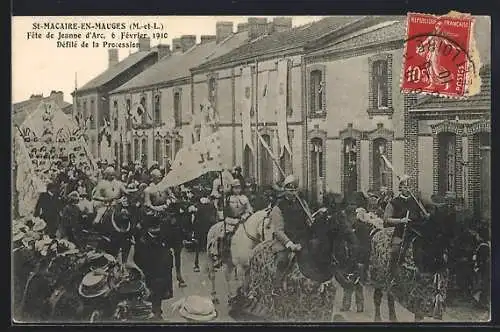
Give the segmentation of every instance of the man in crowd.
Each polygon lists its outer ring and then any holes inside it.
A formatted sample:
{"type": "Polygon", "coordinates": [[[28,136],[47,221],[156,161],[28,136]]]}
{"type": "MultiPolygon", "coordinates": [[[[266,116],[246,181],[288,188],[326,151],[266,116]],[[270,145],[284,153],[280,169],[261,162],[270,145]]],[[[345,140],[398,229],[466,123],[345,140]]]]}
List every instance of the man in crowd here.
{"type": "Polygon", "coordinates": [[[243,189],[243,190],[245,189],[245,185],[246,183],[242,174],[242,170],[240,166],[235,166],[232,171],[232,175],[234,179],[238,179],[240,181],[240,185],[243,189]]]}
{"type": "Polygon", "coordinates": [[[405,228],[408,223],[414,221],[421,221],[429,217],[428,215],[424,215],[422,211],[415,200],[411,195],[409,187],[409,176],[404,175],[400,178],[399,185],[399,195],[391,200],[387,205],[384,214],[384,227],[394,227],[391,245],[389,267],[391,278],[394,278],[400,263],[399,258],[405,257],[405,253],[411,241],[412,234],[409,232],[405,232],[405,228]]]}
{"type": "Polygon", "coordinates": [[[148,287],[151,291],[151,299],[153,307],[153,312],[157,318],[161,318],[162,311],[161,306],[162,300],[171,298],[173,295],[172,274],[173,258],[169,248],[167,236],[161,229],[163,218],[163,214],[167,209],[173,198],[169,190],[158,188],[158,185],[162,179],[161,172],[156,169],[151,172],[152,183],[144,190],[144,204],[147,216],[144,227],[145,233],[138,244],[136,251],[136,262],[143,271],[146,277],[146,282],[148,287]],[[154,251],[155,255],[151,255],[154,251]]]}
{"type": "MultiPolygon", "coordinates": [[[[220,257],[228,257],[230,254],[231,239],[239,223],[243,222],[253,213],[253,209],[247,197],[242,194],[241,185],[240,181],[237,179],[233,179],[231,186],[231,193],[227,198],[224,214],[225,216],[225,232],[219,242],[220,244],[219,248],[221,253],[220,257]]],[[[216,268],[220,266],[222,262],[220,261],[215,264],[216,268]]]]}
{"type": "Polygon", "coordinates": [[[122,195],[127,194],[127,191],[123,183],[115,179],[115,170],[111,165],[104,170],[103,175],[103,179],[99,181],[96,187],[94,188],[92,197],[95,202],[96,214],[94,221],[94,223],[99,223],[108,207],[106,205],[113,202],[122,197],[122,195]]]}
{"type": "Polygon", "coordinates": [[[306,222],[309,217],[304,209],[309,209],[305,201],[299,202],[299,198],[297,194],[298,184],[297,179],[292,175],[288,175],[283,182],[277,203],[273,208],[270,214],[271,225],[274,225],[274,237],[277,241],[272,250],[276,253],[277,271],[274,282],[274,288],[276,292],[282,288],[283,280],[286,274],[286,270],[290,261],[290,252],[296,252],[301,250],[304,243],[310,236],[310,230],[306,222]]]}
{"type": "Polygon", "coordinates": [[[47,224],[46,228],[49,236],[54,237],[56,233],[59,226],[61,209],[62,209],[62,203],[58,195],[59,187],[54,183],[52,182],[47,185],[47,191],[40,194],[34,210],[34,217],[38,217],[44,220],[47,224]]]}

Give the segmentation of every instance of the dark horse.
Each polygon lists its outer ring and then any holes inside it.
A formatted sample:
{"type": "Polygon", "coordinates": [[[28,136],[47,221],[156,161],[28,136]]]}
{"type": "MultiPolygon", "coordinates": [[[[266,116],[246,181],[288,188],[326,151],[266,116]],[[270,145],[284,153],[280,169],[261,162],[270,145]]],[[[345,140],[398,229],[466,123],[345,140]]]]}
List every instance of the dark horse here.
{"type": "Polygon", "coordinates": [[[389,314],[390,321],[397,321],[395,309],[395,299],[414,314],[415,321],[420,321],[427,315],[441,320],[446,296],[449,277],[448,251],[451,245],[454,216],[448,209],[429,205],[430,218],[426,221],[414,221],[408,224],[406,230],[406,235],[408,235],[409,247],[405,255],[401,258],[398,271],[395,276],[389,276],[388,267],[390,246],[393,228],[384,228],[373,235],[372,242],[370,268],[371,276],[374,287],[375,321],[381,321],[380,307],[383,294],[383,290],[387,291],[389,314]]]}
{"type": "Polygon", "coordinates": [[[255,247],[250,262],[249,280],[248,285],[245,289],[249,298],[253,299],[251,304],[244,304],[240,305],[245,313],[274,321],[331,321],[335,314],[335,302],[336,288],[332,279],[336,277],[337,263],[334,255],[335,249],[334,245],[339,233],[339,227],[340,219],[344,217],[340,212],[333,213],[320,213],[316,215],[315,221],[301,242],[302,250],[293,255],[288,266],[282,290],[277,297],[274,288],[277,265],[275,258],[275,240],[268,240],[255,247]],[[259,312],[255,312],[252,308],[259,308],[259,312]]]}

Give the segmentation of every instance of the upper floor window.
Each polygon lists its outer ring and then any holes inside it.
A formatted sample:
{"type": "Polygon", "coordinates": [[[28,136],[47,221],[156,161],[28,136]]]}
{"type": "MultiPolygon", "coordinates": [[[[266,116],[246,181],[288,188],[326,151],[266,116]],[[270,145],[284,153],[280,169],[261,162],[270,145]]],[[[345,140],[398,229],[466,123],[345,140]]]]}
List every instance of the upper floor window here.
{"type": "Polygon", "coordinates": [[[141,116],[141,120],[142,124],[146,124],[148,119],[146,105],[146,98],[144,97],[142,97],[140,101],[140,103],[142,106],[144,111],[141,116]]]}
{"type": "Polygon", "coordinates": [[[217,92],[217,81],[215,77],[213,77],[209,79],[208,88],[208,92],[209,94],[208,98],[213,107],[215,107],[215,104],[217,92]]]}
{"type": "Polygon", "coordinates": [[[373,89],[372,93],[376,108],[380,109],[381,108],[388,108],[388,92],[387,85],[388,81],[387,72],[387,61],[383,60],[378,60],[373,63],[373,89]]]}
{"type": "Polygon", "coordinates": [[[128,99],[126,101],[126,113],[127,111],[126,118],[126,126],[127,130],[130,130],[132,128],[131,111],[131,101],[132,100],[128,99]]]}
{"type": "Polygon", "coordinates": [[[323,86],[324,85],[323,80],[323,73],[319,70],[313,70],[310,74],[310,84],[311,90],[310,95],[311,111],[314,113],[321,113],[323,110],[323,95],[324,91],[323,86]]]}
{"type": "Polygon", "coordinates": [[[161,106],[160,95],[156,94],[158,95],[155,95],[154,110],[154,120],[155,124],[159,124],[161,121],[161,106]]]}
{"type": "Polygon", "coordinates": [[[374,115],[392,115],[393,112],[392,107],[392,54],[377,54],[369,59],[369,103],[368,112],[370,117],[374,115]]]}
{"type": "Polygon", "coordinates": [[[117,131],[118,129],[118,102],[115,100],[113,104],[113,130],[117,131]]]}
{"type": "Polygon", "coordinates": [[[96,129],[96,112],[95,101],[93,98],[91,101],[91,107],[90,124],[90,128],[92,129],[96,129]]]}
{"type": "Polygon", "coordinates": [[[181,125],[181,93],[180,91],[176,91],[174,94],[173,106],[174,110],[174,117],[175,127],[180,127],[181,125]]]}

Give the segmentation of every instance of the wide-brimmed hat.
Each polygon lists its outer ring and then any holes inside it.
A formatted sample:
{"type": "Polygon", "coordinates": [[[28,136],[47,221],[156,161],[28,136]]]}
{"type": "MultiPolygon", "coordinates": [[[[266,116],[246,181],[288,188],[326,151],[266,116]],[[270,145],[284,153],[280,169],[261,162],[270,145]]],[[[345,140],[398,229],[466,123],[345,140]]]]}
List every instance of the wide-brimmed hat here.
{"type": "Polygon", "coordinates": [[[79,294],[83,297],[88,298],[94,298],[104,294],[110,289],[107,279],[108,275],[105,271],[99,269],[90,272],[85,275],[80,283],[78,290],[79,294]]]}
{"type": "Polygon", "coordinates": [[[68,195],[68,200],[73,201],[79,201],[81,199],[80,195],[77,191],[73,191],[69,194],[68,195]]]}
{"type": "Polygon", "coordinates": [[[193,295],[194,296],[189,296],[184,300],[182,305],[179,310],[180,315],[190,320],[199,321],[208,321],[212,320],[217,317],[217,312],[213,303],[209,298],[193,295]]]}
{"type": "Polygon", "coordinates": [[[295,176],[293,175],[288,175],[284,180],[282,184],[282,187],[286,189],[292,187],[292,186],[296,188],[298,186],[298,182],[295,176]]]}

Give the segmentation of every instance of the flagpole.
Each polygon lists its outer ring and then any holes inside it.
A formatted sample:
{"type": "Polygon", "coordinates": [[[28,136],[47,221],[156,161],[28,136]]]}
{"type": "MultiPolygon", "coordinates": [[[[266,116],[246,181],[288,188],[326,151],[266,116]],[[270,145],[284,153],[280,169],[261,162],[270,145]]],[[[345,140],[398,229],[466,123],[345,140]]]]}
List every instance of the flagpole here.
{"type": "MultiPolygon", "coordinates": [[[[259,133],[257,131],[258,139],[259,139],[261,143],[269,154],[274,163],[284,178],[285,176],[286,178],[286,174],[281,167],[267,144],[259,133]]],[[[295,191],[294,195],[298,201],[301,206],[303,210],[306,214],[308,218],[308,223],[310,227],[314,223],[314,219],[311,213],[297,193],[295,191]]]]}

